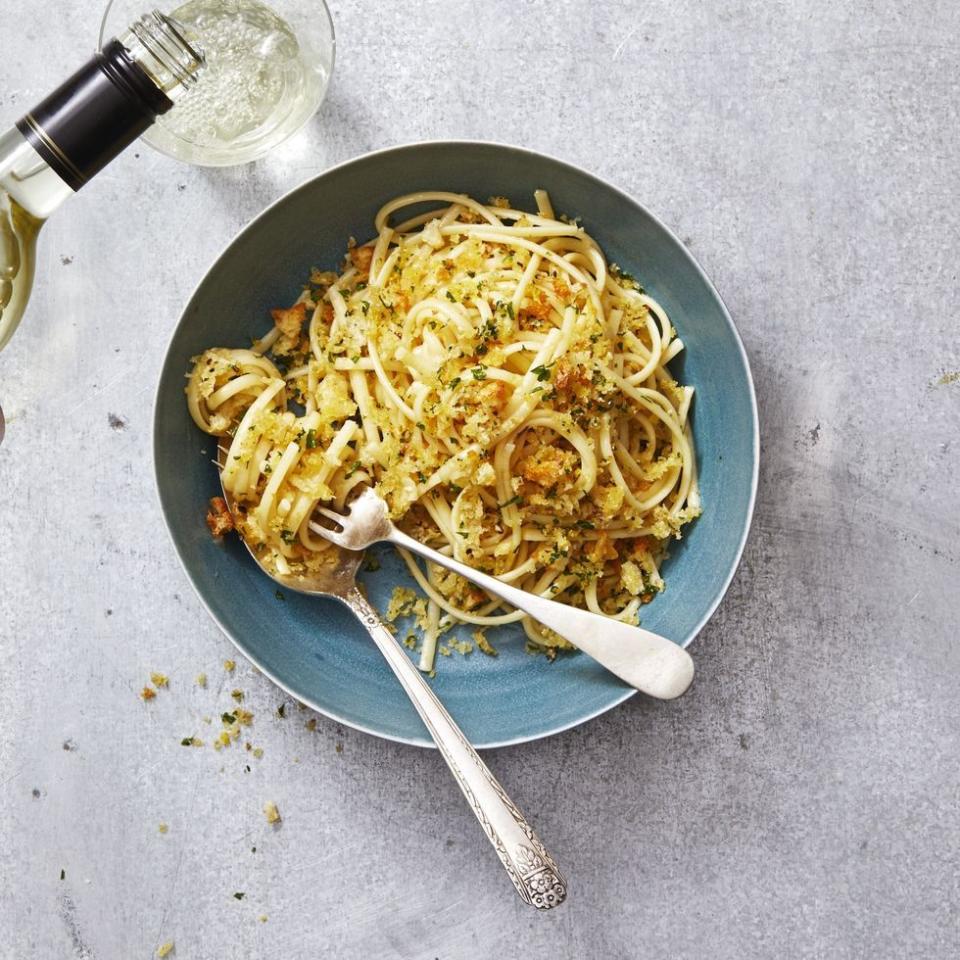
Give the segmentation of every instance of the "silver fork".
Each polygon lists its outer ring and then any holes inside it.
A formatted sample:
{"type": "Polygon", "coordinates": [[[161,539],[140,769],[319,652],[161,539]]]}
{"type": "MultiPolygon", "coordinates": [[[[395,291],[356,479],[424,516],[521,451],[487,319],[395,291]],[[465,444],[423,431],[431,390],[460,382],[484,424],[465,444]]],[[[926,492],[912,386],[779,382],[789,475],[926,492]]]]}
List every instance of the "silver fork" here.
{"type": "Polygon", "coordinates": [[[692,681],[694,670],[692,658],[683,648],[664,637],[638,627],[521,590],[434,550],[398,530],[389,519],[387,505],[370,487],[350,504],[346,515],[318,506],[317,511],[340,526],[339,532],[311,520],[310,529],[346,550],[358,551],[378,542],[391,542],[457,573],[551,629],[635,688],[660,699],[673,699],[684,693],[692,681]]]}

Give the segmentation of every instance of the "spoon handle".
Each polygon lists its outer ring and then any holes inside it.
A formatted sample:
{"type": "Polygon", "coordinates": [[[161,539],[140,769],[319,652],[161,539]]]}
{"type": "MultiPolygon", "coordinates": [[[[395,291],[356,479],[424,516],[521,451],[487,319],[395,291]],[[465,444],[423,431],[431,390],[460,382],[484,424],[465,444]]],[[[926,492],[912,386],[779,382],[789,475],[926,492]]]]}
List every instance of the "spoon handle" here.
{"type": "Polygon", "coordinates": [[[686,691],[693,679],[694,663],[686,650],[664,637],[630,624],[561,603],[520,589],[444,555],[391,527],[388,540],[451,570],[526,613],[561,636],[632,686],[651,696],[667,700],[676,698],[686,691]]]}
{"type": "Polygon", "coordinates": [[[525,902],[540,910],[548,910],[560,904],[566,898],[566,883],[557,866],[532,828],[495,778],[440,702],[394,636],[386,629],[377,613],[355,585],[343,599],[366,627],[414,705],[454,776],[459,786],[496,851],[518,893],[525,902]]]}

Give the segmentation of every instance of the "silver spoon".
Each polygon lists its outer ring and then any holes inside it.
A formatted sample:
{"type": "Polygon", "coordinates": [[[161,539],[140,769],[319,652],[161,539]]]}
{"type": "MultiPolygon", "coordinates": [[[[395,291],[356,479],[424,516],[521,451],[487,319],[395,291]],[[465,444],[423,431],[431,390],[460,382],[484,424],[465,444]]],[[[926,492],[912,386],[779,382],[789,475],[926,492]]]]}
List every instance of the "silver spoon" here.
{"type": "Polygon", "coordinates": [[[389,542],[418,554],[455,572],[532,617],[570,642],[629,684],[653,697],[672,700],[686,691],[693,679],[694,663],[686,650],[664,637],[630,624],[554,601],[512,586],[428,547],[398,530],[389,519],[386,503],[371,488],[367,488],[350,504],[347,515],[318,507],[318,512],[338,524],[342,530],[335,531],[314,521],[310,521],[310,529],[344,549],[361,550],[377,542],[389,542]]]}
{"type": "MultiPolygon", "coordinates": [[[[566,883],[556,864],[532,828],[495,778],[440,702],[397,640],[383,624],[378,614],[358,588],[354,579],[363,553],[339,549],[337,565],[325,573],[293,577],[278,575],[266,567],[244,539],[244,544],[261,570],[285,588],[310,595],[333,597],[349,607],[368,631],[417,710],[522,899],[539,910],[548,910],[562,903],[566,896],[566,883]]],[[[218,465],[222,469],[227,452],[222,442],[218,447],[218,465]]],[[[236,507],[235,499],[224,489],[224,497],[232,514],[236,507]]]]}

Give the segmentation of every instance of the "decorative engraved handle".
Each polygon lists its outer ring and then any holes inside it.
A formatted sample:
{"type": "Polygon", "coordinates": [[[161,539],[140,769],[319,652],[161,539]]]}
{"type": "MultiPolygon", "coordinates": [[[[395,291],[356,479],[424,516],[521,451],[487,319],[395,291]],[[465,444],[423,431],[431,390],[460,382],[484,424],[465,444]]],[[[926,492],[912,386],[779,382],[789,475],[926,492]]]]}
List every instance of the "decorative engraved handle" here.
{"type": "Polygon", "coordinates": [[[391,528],[388,540],[455,572],[528,614],[566,639],[620,678],[650,696],[668,700],[678,697],[687,690],[693,678],[695,664],[686,650],[664,637],[633,625],[554,601],[514,587],[427,547],[395,528],[391,528]]]}
{"type": "Polygon", "coordinates": [[[355,586],[344,599],[366,627],[419,713],[522,899],[538,909],[547,910],[559,905],[566,898],[566,884],[556,864],[520,811],[510,799],[440,702],[398,642],[382,623],[377,613],[355,586]]]}

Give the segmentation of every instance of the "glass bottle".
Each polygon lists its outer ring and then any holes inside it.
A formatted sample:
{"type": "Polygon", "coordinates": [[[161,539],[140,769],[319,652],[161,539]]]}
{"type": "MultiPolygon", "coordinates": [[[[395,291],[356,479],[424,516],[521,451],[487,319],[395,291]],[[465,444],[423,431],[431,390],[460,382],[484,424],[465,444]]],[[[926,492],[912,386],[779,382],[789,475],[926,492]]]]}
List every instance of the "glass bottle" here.
{"type": "Polygon", "coordinates": [[[33,282],[37,233],[54,210],[139,136],[193,84],[203,63],[203,53],[185,37],[183,29],[172,19],[155,10],[141,18],[108,44],[50,95],[0,135],[0,350],[8,343],[24,312],[33,282]]]}

